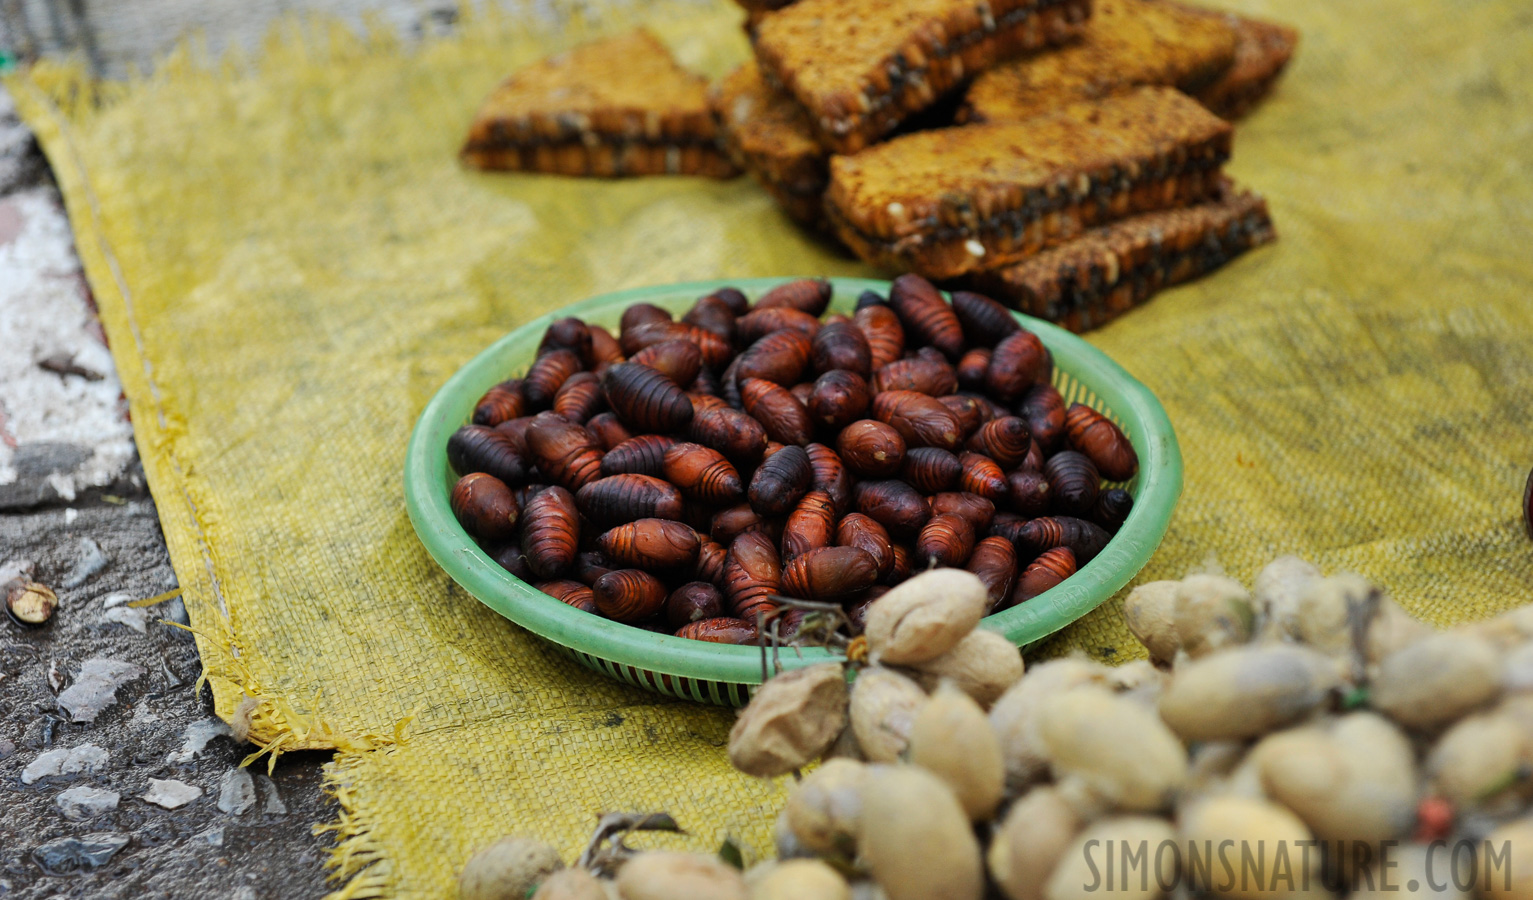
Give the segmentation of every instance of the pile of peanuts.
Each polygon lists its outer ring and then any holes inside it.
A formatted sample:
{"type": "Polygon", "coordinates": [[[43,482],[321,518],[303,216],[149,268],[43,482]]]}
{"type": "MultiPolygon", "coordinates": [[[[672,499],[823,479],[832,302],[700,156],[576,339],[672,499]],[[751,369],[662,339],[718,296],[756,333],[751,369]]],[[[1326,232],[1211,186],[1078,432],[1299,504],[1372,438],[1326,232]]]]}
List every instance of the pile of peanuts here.
{"type": "MultiPolygon", "coordinates": [[[[1252,590],[1221,574],[1139,585],[1125,601],[1125,617],[1151,657],[1111,668],[1078,656],[1041,662],[1025,672],[1016,647],[976,626],[987,602],[985,586],[968,572],[941,569],[917,576],[874,603],[852,659],[779,673],[761,687],[730,733],[729,758],[745,774],[770,778],[819,764],[793,786],[776,825],[777,857],[740,872],[709,856],[644,852],[625,862],[612,878],[540,872],[517,885],[537,900],[701,900],[982,900],[1086,900],[1099,893],[1136,900],[1199,896],[1244,900],[1425,898],[1529,900],[1533,886],[1533,605],[1450,631],[1437,631],[1409,616],[1376,586],[1353,574],[1326,577],[1302,559],[1284,556],[1260,572],[1252,590]],[[1116,847],[1150,854],[1103,886],[1116,847]],[[1232,868],[1206,862],[1220,845],[1227,846],[1232,868]],[[1266,860],[1250,871],[1246,852],[1266,860]],[[1202,871],[1189,863],[1203,851],[1202,871]]],[[[496,855],[492,847],[464,867],[470,877],[496,855]]]]}
{"type": "Polygon", "coordinates": [[[770,289],[754,302],[731,287],[701,297],[678,321],[661,308],[641,303],[624,310],[618,335],[571,317],[551,324],[526,375],[495,386],[477,404],[472,421],[448,440],[448,459],[461,478],[450,493],[454,515],[504,568],[566,604],[636,627],[714,642],[757,643],[767,622],[776,638],[793,641],[807,613],[783,597],[839,606],[839,637],[859,634],[871,601],[920,570],[964,567],[986,584],[986,613],[1030,600],[1064,580],[1100,552],[1131,511],[1131,494],[1110,484],[1134,478],[1139,460],[1115,423],[1085,405],[1067,405],[1052,384],[1053,361],[1046,347],[1001,305],[976,293],[954,292],[950,304],[928,280],[907,274],[893,282],[888,297],[865,292],[853,316],[823,316],[833,293],[827,281],[798,280],[770,289]]]}

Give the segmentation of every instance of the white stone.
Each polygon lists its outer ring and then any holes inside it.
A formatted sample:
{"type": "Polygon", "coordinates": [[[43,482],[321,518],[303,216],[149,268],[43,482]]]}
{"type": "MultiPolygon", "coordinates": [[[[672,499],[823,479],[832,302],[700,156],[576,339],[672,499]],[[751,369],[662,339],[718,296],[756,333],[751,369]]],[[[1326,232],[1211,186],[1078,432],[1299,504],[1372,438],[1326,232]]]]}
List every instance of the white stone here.
{"type": "Polygon", "coordinates": [[[140,634],[145,634],[147,629],[148,613],[143,609],[122,606],[118,606],[107,610],[103,616],[103,621],[123,625],[132,629],[140,634]]]}
{"type": "Polygon", "coordinates": [[[181,749],[167,755],[167,762],[173,765],[181,765],[189,763],[199,756],[211,740],[219,736],[231,736],[231,731],[227,724],[219,720],[203,720],[187,726],[183,745],[181,749]]]}
{"type": "Polygon", "coordinates": [[[975,257],[983,257],[986,251],[982,244],[977,239],[969,239],[965,241],[964,247],[969,254],[975,257]]]}
{"type": "Polygon", "coordinates": [[[57,696],[58,706],[68,712],[73,722],[91,722],[105,709],[115,702],[115,692],[123,684],[144,674],[145,670],[136,665],[120,661],[96,658],[85,662],[73,684],[57,696]]]}
{"type": "Polygon", "coordinates": [[[282,816],[287,814],[288,810],[281,798],[277,787],[273,780],[265,774],[256,773],[254,777],[263,788],[266,795],[266,799],[263,805],[263,812],[268,815],[282,816]]]}
{"type": "Polygon", "coordinates": [[[74,748],[59,748],[41,754],[23,770],[21,778],[23,784],[30,785],[45,777],[94,773],[105,767],[110,758],[108,751],[94,744],[85,744],[74,748]]]}
{"type": "MultiPolygon", "coordinates": [[[[93,538],[81,538],[79,545],[79,554],[71,571],[60,586],[66,589],[72,589],[84,584],[89,578],[106,568],[109,563],[109,559],[100,546],[93,538]]],[[[57,477],[65,480],[59,483],[54,483],[55,490],[61,493],[67,489],[72,490],[73,482],[61,473],[54,473],[50,478],[57,477]]]]}
{"type": "Polygon", "coordinates": [[[225,774],[221,780],[217,807],[220,811],[233,815],[241,815],[250,809],[256,802],[256,792],[253,779],[246,768],[236,767],[225,774]]]}
{"type": "Polygon", "coordinates": [[[150,778],[150,788],[141,799],[166,809],[177,809],[195,800],[203,794],[201,789],[177,780],[161,780],[150,778]]]}
{"type": "Polygon", "coordinates": [[[104,609],[109,609],[127,604],[137,599],[133,594],[126,592],[112,592],[103,599],[102,604],[104,609]]]}
{"type": "Polygon", "coordinates": [[[56,804],[65,818],[74,821],[79,821],[99,815],[116,808],[120,800],[120,795],[113,791],[81,786],[61,792],[56,798],[56,804]]]}

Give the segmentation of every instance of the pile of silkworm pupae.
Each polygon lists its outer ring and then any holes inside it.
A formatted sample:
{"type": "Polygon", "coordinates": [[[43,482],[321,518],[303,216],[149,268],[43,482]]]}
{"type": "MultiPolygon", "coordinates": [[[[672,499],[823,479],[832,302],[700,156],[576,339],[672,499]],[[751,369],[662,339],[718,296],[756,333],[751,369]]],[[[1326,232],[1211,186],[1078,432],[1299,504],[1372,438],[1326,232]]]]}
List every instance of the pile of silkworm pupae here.
{"type": "Polygon", "coordinates": [[[907,274],[894,281],[888,297],[864,292],[853,315],[824,315],[833,293],[828,281],[803,279],[780,284],[751,302],[741,291],[726,287],[700,298],[680,319],[649,303],[627,308],[615,337],[601,326],[566,317],[550,325],[526,374],[494,386],[479,400],[471,422],[448,439],[448,460],[461,477],[450,494],[453,514],[504,568],[566,604],[636,627],[721,643],[756,643],[763,623],[791,643],[807,615],[782,597],[837,605],[842,636],[859,633],[870,602],[917,571],[964,567],[986,583],[989,613],[1027,601],[1060,583],[1102,550],[1130,512],[1133,498],[1119,486],[1137,474],[1138,458],[1119,426],[1086,405],[1067,405],[1052,383],[1053,356],[999,303],[975,293],[955,292],[950,304],[929,281],[907,274]]]}

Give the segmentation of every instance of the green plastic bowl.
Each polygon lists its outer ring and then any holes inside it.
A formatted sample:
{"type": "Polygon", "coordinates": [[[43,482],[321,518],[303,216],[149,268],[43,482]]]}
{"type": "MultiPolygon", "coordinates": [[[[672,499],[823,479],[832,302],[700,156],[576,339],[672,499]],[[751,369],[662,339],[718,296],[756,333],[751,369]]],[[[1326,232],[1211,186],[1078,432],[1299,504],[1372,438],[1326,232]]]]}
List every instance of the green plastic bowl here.
{"type": "MultiPolygon", "coordinates": [[[[587,667],[645,689],[700,702],[742,707],[762,678],[762,658],[758,648],[701,642],[642,630],[586,613],[542,593],[498,566],[459,525],[449,508],[449,493],[457,478],[446,460],[448,436],[470,420],[476,401],[491,386],[527,368],[548,325],[558,317],[573,315],[616,331],[621,312],[635,303],[647,302],[681,314],[701,295],[724,286],[736,286],[754,298],[784,280],[775,278],[695,282],[629,290],[595,297],[543,316],[507,334],[454,374],[426,407],[415,428],[405,457],[404,483],[407,512],[420,539],[434,559],[463,588],[493,610],[544,639],[587,667]]],[[[1113,361],[1074,334],[1043,321],[1017,314],[1018,321],[1039,336],[1055,357],[1054,382],[1068,402],[1081,402],[1104,413],[1126,431],[1140,459],[1140,473],[1126,486],[1136,499],[1131,514],[1118,533],[1097,557],[1061,585],[1018,606],[988,617],[981,623],[1024,649],[1090,612],[1128,583],[1143,568],[1165,533],[1182,487],[1182,463],[1175,435],[1163,408],[1148,390],[1113,361]]],[[[888,281],[835,278],[832,310],[851,312],[857,296],[866,289],[888,295],[888,281]]],[[[783,667],[805,666],[831,658],[820,648],[781,652],[783,667]]]]}

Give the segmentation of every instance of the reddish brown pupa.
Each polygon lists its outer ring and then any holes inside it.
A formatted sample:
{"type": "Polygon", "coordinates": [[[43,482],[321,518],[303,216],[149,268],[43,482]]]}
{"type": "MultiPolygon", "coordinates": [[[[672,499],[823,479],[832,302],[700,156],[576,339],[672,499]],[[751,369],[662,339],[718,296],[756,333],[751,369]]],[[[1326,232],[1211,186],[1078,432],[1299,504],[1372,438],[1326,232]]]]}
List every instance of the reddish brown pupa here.
{"type": "Polygon", "coordinates": [[[678,322],[655,322],[638,326],[630,331],[625,329],[620,339],[620,344],[625,353],[630,356],[651,345],[677,339],[687,340],[697,345],[702,354],[704,365],[715,370],[727,364],[734,353],[732,345],[717,335],[696,326],[678,322]]]}
{"type": "Polygon", "coordinates": [[[993,611],[1011,595],[1016,575],[1016,555],[1014,545],[1004,537],[990,536],[977,542],[966,566],[967,570],[976,575],[985,586],[989,600],[986,612],[993,611]]]}
{"type": "Polygon", "coordinates": [[[811,343],[808,337],[798,331],[778,331],[766,335],[753,343],[740,356],[734,365],[735,376],[741,383],[748,378],[760,378],[787,387],[799,382],[809,369],[811,343]]]}
{"type": "MultiPolygon", "coordinates": [[[[606,411],[595,415],[585,422],[585,428],[596,440],[603,450],[610,451],[633,437],[633,436],[614,414],[606,411]]],[[[603,466],[605,471],[606,458],[604,457],[603,466]]]]}
{"type": "Polygon", "coordinates": [[[908,273],[897,277],[891,286],[889,304],[898,316],[906,331],[919,343],[935,347],[950,359],[956,360],[962,353],[964,341],[961,324],[957,316],[932,283],[919,275],[908,273]]]}
{"type": "Polygon", "coordinates": [[[893,544],[891,548],[893,553],[894,561],[888,573],[881,577],[880,584],[894,586],[908,579],[912,572],[912,560],[909,552],[903,545],[893,544]]]}
{"type": "Polygon", "coordinates": [[[631,566],[649,569],[666,569],[688,565],[695,560],[700,544],[697,532],[681,522],[656,518],[642,518],[613,527],[600,536],[598,545],[603,553],[614,561],[631,566]]]}
{"type": "Polygon", "coordinates": [[[687,394],[688,398],[692,403],[694,408],[694,423],[698,414],[707,409],[729,408],[727,402],[717,396],[699,392],[695,390],[689,390],[687,394]]]}
{"type": "Polygon", "coordinates": [[[1063,546],[1071,549],[1077,564],[1082,566],[1090,562],[1106,545],[1111,537],[1104,529],[1092,522],[1069,516],[1051,516],[1033,519],[1025,523],[1018,531],[1017,545],[1020,555],[1036,555],[1045,550],[1063,546]]]}
{"type": "Polygon", "coordinates": [[[1055,509],[1075,517],[1088,515],[1093,508],[1100,488],[1101,478],[1095,466],[1087,456],[1074,451],[1061,451],[1048,458],[1044,465],[1043,474],[1048,479],[1055,509]]]}
{"type": "Polygon", "coordinates": [[[830,545],[834,539],[835,527],[835,511],[831,498],[824,491],[812,490],[803,496],[788,518],[784,528],[781,547],[781,559],[788,561],[813,549],[830,545]]]}
{"type": "Polygon", "coordinates": [[[826,323],[813,337],[811,351],[811,360],[816,372],[823,374],[830,371],[843,370],[852,372],[865,379],[872,374],[872,354],[866,336],[853,322],[826,323]]]}
{"type": "Polygon", "coordinates": [[[663,583],[649,573],[636,569],[623,569],[610,572],[597,580],[593,587],[595,601],[602,614],[616,621],[632,624],[648,619],[660,612],[664,605],[668,593],[663,583]]]}
{"type": "Polygon", "coordinates": [[[678,443],[664,454],[664,478],[678,488],[685,497],[711,504],[735,503],[744,495],[744,486],[737,470],[721,453],[708,447],[694,443],[678,443]]]}
{"type": "Polygon", "coordinates": [[[695,343],[682,339],[674,339],[650,345],[642,349],[632,357],[630,361],[652,368],[664,375],[678,386],[690,386],[703,367],[702,353],[695,343]]]}
{"type": "Polygon", "coordinates": [[[601,465],[602,475],[609,476],[623,474],[639,474],[662,478],[664,474],[664,458],[666,451],[678,443],[677,439],[660,435],[639,435],[619,444],[604,455],[601,465]]]}
{"type": "Polygon", "coordinates": [[[540,591],[570,606],[592,614],[599,614],[592,589],[585,585],[575,581],[561,579],[557,580],[537,582],[533,586],[540,591]]]}
{"type": "Polygon", "coordinates": [[[761,423],[769,437],[782,443],[799,445],[806,444],[812,439],[812,425],[808,412],[800,402],[784,388],[771,382],[754,378],[746,378],[740,384],[742,403],[747,414],[761,423]]]}
{"type": "Polygon", "coordinates": [[[895,361],[885,365],[876,371],[873,384],[875,393],[894,390],[909,390],[935,397],[951,394],[957,390],[958,384],[955,369],[945,361],[917,357],[895,361]]]}
{"type": "Polygon", "coordinates": [[[760,297],[754,306],[758,310],[777,308],[791,308],[815,317],[822,315],[829,304],[833,291],[827,279],[798,279],[775,286],[760,297]]]}
{"type": "Polygon", "coordinates": [[[1019,562],[1023,557],[1024,550],[1028,559],[1036,555],[1038,551],[1022,540],[1021,533],[1030,520],[1022,516],[1012,513],[1001,512],[994,515],[988,530],[989,535],[1003,538],[1013,545],[1018,554],[1019,562]]]}
{"type": "Polygon", "coordinates": [[[826,372],[816,380],[806,406],[813,420],[820,425],[831,430],[839,430],[867,414],[874,394],[864,379],[853,371],[837,369],[826,372]]]}
{"type": "Polygon", "coordinates": [[[951,295],[951,306],[961,325],[963,333],[969,344],[981,347],[992,347],[1000,340],[1021,329],[1021,327],[1011,312],[998,302],[984,295],[963,291],[954,291],[951,295]]]}
{"type": "Polygon", "coordinates": [[[837,452],[849,470],[863,478],[883,478],[891,476],[900,470],[906,450],[904,438],[891,426],[875,420],[864,419],[852,423],[843,429],[837,437],[837,452]]]}
{"type": "Polygon", "coordinates": [[[936,399],[920,393],[908,391],[890,391],[876,395],[873,402],[874,417],[897,430],[909,446],[933,446],[956,452],[961,443],[961,430],[958,420],[950,410],[936,399]]]}
{"type": "Polygon", "coordinates": [[[992,353],[991,349],[984,347],[976,347],[966,351],[955,366],[955,373],[959,386],[966,390],[984,390],[985,379],[992,353]]]}
{"type": "Polygon", "coordinates": [[[601,364],[613,364],[624,361],[625,356],[618,341],[611,333],[601,326],[597,325],[588,325],[591,340],[590,365],[593,370],[601,364]]]}
{"type": "Polygon", "coordinates": [[[1015,601],[1019,603],[1032,599],[1057,586],[1077,571],[1076,559],[1072,551],[1067,547],[1055,547],[1044,552],[1028,565],[1018,580],[1014,594],[1015,601]]]}
{"type": "Polygon", "coordinates": [[[516,451],[514,441],[508,436],[492,428],[473,424],[463,426],[450,437],[447,444],[447,457],[454,470],[464,475],[476,472],[489,474],[509,485],[524,483],[530,474],[531,464],[516,451]]]}
{"type": "Polygon", "coordinates": [[[491,387],[476,403],[472,423],[493,427],[505,422],[525,415],[528,410],[527,404],[522,392],[522,379],[511,379],[491,387]]]}
{"type": "Polygon", "coordinates": [[[798,446],[787,446],[766,458],[753,474],[747,493],[751,507],[764,516],[778,516],[788,513],[809,490],[813,480],[813,470],[805,450],[798,446]]]}
{"type": "Polygon", "coordinates": [[[522,528],[522,550],[532,571],[541,578],[552,579],[560,576],[571,567],[577,552],[579,541],[579,517],[574,497],[562,487],[550,487],[541,491],[530,499],[524,508],[522,528]]]}
{"type": "Polygon", "coordinates": [[[552,413],[541,413],[527,429],[526,438],[530,457],[543,475],[569,490],[578,490],[598,478],[601,470],[602,454],[595,441],[584,428],[552,413]]]}
{"type": "Polygon", "coordinates": [[[607,400],[613,411],[626,426],[640,431],[664,433],[678,430],[688,426],[693,416],[693,408],[684,391],[674,382],[658,371],[637,363],[627,362],[610,367],[602,380],[607,400]]]}
{"type": "Polygon", "coordinates": [[[961,567],[966,563],[974,548],[975,534],[972,525],[963,517],[950,514],[933,515],[920,531],[916,542],[914,563],[922,568],[961,567]]]}
{"type": "Polygon", "coordinates": [[[858,308],[852,321],[862,333],[868,344],[870,352],[870,372],[901,358],[905,348],[904,330],[897,315],[888,306],[877,305],[858,308]]]}
{"type": "Polygon", "coordinates": [[[566,317],[555,320],[546,330],[536,351],[539,357],[558,349],[567,349],[574,353],[578,359],[587,364],[591,362],[592,337],[589,326],[578,318],[566,317]]]}
{"type": "Polygon", "coordinates": [[[1054,386],[1046,384],[1032,386],[1023,397],[1018,406],[1018,414],[1027,421],[1034,442],[1040,446],[1045,455],[1058,451],[1064,439],[1066,410],[1063,398],[1054,386]]]}
{"type": "Polygon", "coordinates": [[[689,398],[694,399],[694,411],[698,408],[696,397],[702,396],[721,405],[728,405],[721,399],[722,385],[718,377],[711,369],[704,367],[699,372],[687,389],[689,398]]]}
{"type": "Polygon", "coordinates": [[[883,525],[893,535],[907,537],[916,535],[931,515],[925,499],[910,486],[901,481],[892,480],[858,482],[854,488],[854,500],[857,510],[883,525]]]}
{"type": "Polygon", "coordinates": [[[956,455],[940,448],[919,447],[907,449],[898,476],[921,492],[928,495],[949,490],[956,485],[963,467],[956,455]]]}
{"type": "Polygon", "coordinates": [[[573,574],[575,579],[587,585],[593,584],[597,578],[616,568],[613,562],[598,551],[585,551],[577,554],[573,567],[573,574]]]}
{"type": "Polygon", "coordinates": [[[705,582],[695,581],[681,585],[668,595],[664,610],[666,621],[674,629],[696,621],[721,617],[725,614],[722,594],[715,585],[705,582]]]}
{"type": "Polygon", "coordinates": [[[812,383],[800,383],[791,386],[789,390],[792,395],[807,409],[812,395],[814,387],[812,383]]]}
{"type": "Polygon", "coordinates": [[[817,317],[791,308],[779,307],[778,308],[758,309],[738,319],[736,325],[737,341],[751,343],[773,333],[786,330],[797,332],[807,339],[813,337],[822,326],[817,317]]]}
{"type": "Polygon", "coordinates": [[[672,316],[670,312],[658,306],[647,303],[636,303],[627,307],[620,316],[619,333],[620,337],[637,328],[651,324],[668,324],[672,322],[672,316]]]}
{"type": "Polygon", "coordinates": [[[952,413],[959,426],[960,441],[966,440],[993,417],[990,405],[984,399],[958,394],[952,394],[936,398],[940,403],[952,413]]]}
{"type": "Polygon", "coordinates": [[[683,513],[683,498],[675,486],[661,479],[639,474],[621,474],[598,479],[580,489],[576,496],[577,504],[581,512],[597,526],[608,527],[641,518],[657,518],[679,520],[683,513]]]}
{"type": "Polygon", "coordinates": [[[1014,415],[988,421],[978,429],[968,442],[968,449],[991,458],[1004,469],[1013,469],[1024,461],[1031,443],[1031,435],[1025,420],[1014,415]]]}
{"type": "Polygon", "coordinates": [[[1065,428],[1070,445],[1090,459],[1103,476],[1111,481],[1127,481],[1137,473],[1138,459],[1130,441],[1117,425],[1097,411],[1077,402],[1070,406],[1065,415],[1065,428]]]}
{"type": "Polygon", "coordinates": [[[518,510],[511,490],[499,479],[484,473],[471,473],[462,477],[455,485],[450,494],[450,507],[461,525],[472,535],[490,541],[506,540],[514,534],[518,516],[518,510]]]}
{"type": "Polygon", "coordinates": [[[769,531],[769,526],[765,519],[746,502],[718,511],[713,514],[710,532],[711,539],[728,547],[736,536],[752,531],[769,531]]]}
{"type": "Polygon", "coordinates": [[[579,372],[566,379],[555,395],[553,402],[553,412],[576,424],[584,424],[605,406],[605,399],[598,377],[588,372],[579,372]]]}
{"type": "Polygon", "coordinates": [[[849,546],[815,548],[786,562],[782,569],[781,588],[787,595],[815,601],[837,601],[860,592],[873,585],[878,578],[878,567],[874,558],[862,549],[849,546]]]}
{"type": "Polygon", "coordinates": [[[742,619],[731,617],[719,617],[694,621],[682,626],[674,632],[675,636],[707,642],[742,645],[753,645],[757,643],[759,635],[755,625],[742,619]]]}
{"type": "Polygon", "coordinates": [[[1033,333],[1023,330],[1012,334],[1004,339],[995,347],[986,376],[986,391],[1000,402],[1007,404],[1018,401],[1035,382],[1045,359],[1046,350],[1040,339],[1033,333]]]}
{"type": "Polygon", "coordinates": [[[1013,510],[1024,517],[1033,518],[1047,515],[1051,505],[1052,494],[1048,479],[1040,472],[1020,470],[1008,474],[1009,495],[1008,499],[1013,510]]]}
{"type": "Polygon", "coordinates": [[[1005,500],[1009,494],[1009,487],[1007,479],[1000,466],[993,460],[986,456],[968,451],[959,454],[959,460],[962,467],[959,482],[961,491],[980,496],[994,502],[1005,500]]]}
{"type": "Polygon", "coordinates": [[[977,534],[986,532],[995,516],[995,506],[989,499],[975,494],[964,492],[941,492],[931,497],[927,504],[932,515],[950,514],[959,516],[968,520],[977,534]]]}
{"type": "Polygon", "coordinates": [[[731,545],[725,567],[724,595],[730,610],[736,617],[755,624],[758,615],[774,611],[779,606],[771,597],[779,593],[781,585],[781,563],[776,549],[770,538],[759,532],[748,532],[735,538],[731,545]]]}
{"type": "Polygon", "coordinates": [[[696,413],[686,432],[689,440],[717,450],[739,466],[748,467],[756,465],[762,457],[768,438],[766,430],[762,424],[744,412],[727,407],[705,409],[696,413]]]}
{"type": "Polygon", "coordinates": [[[705,540],[700,545],[697,557],[689,574],[694,580],[707,582],[716,585],[723,585],[724,566],[727,556],[727,547],[714,540],[705,540]]]}
{"type": "Polygon", "coordinates": [[[734,341],[737,315],[729,308],[727,303],[715,295],[707,295],[698,299],[693,306],[682,318],[683,322],[706,330],[729,342],[734,341]]]}
{"type": "Polygon", "coordinates": [[[530,368],[524,380],[522,391],[527,402],[534,409],[545,409],[550,407],[559,389],[567,379],[583,369],[582,360],[572,351],[565,349],[557,349],[537,358],[530,368]]]}
{"type": "Polygon", "coordinates": [[[735,316],[745,315],[750,309],[750,302],[746,295],[736,287],[727,286],[717,289],[708,295],[723,302],[735,316]]]}
{"type": "Polygon", "coordinates": [[[849,513],[837,524],[835,539],[837,545],[856,547],[873,556],[879,578],[887,576],[895,563],[894,549],[887,530],[875,520],[861,513],[849,513]]]}
{"type": "Polygon", "coordinates": [[[832,449],[822,444],[812,443],[805,446],[813,473],[812,489],[826,492],[830,498],[837,515],[844,515],[850,507],[851,502],[852,482],[851,477],[839,455],[832,449]]]}
{"type": "Polygon", "coordinates": [[[520,455],[530,460],[531,455],[527,445],[526,432],[536,420],[537,416],[521,416],[501,423],[495,426],[493,430],[503,435],[512,442],[512,449],[520,455]]]}

